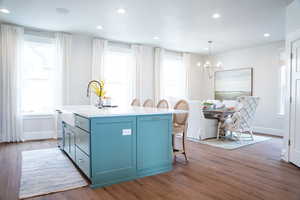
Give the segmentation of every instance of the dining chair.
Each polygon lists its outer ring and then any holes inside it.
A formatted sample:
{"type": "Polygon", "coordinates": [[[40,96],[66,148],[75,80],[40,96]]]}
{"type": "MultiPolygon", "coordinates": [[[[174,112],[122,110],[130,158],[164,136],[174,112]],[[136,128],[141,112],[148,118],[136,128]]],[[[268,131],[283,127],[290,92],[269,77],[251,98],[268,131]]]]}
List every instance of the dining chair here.
{"type": "MultiPolygon", "coordinates": [[[[186,113],[174,114],[173,119],[173,127],[172,142],[174,159],[176,162],[176,155],[181,154],[183,154],[185,158],[186,161],[188,161],[186,153],[186,138],[188,125],[187,120],[188,122],[188,112],[186,113]],[[175,146],[175,138],[180,134],[182,134],[182,149],[177,149],[175,146]]],[[[175,110],[184,110],[188,111],[189,110],[189,106],[188,102],[184,100],[181,100],[177,102],[174,107],[175,110]]]]}
{"type": "Polygon", "coordinates": [[[168,109],[169,107],[168,101],[164,99],[163,99],[159,101],[157,105],[157,108],[163,108],[168,109]]]}
{"type": "Polygon", "coordinates": [[[229,131],[232,135],[233,132],[237,134],[237,139],[240,140],[241,138],[241,134],[244,133],[249,134],[252,140],[254,140],[253,133],[253,128],[252,126],[259,101],[260,97],[246,96],[242,96],[237,99],[240,104],[240,109],[236,112],[230,118],[226,119],[222,127],[225,131],[229,131]]]}
{"type": "Polygon", "coordinates": [[[133,102],[132,100],[131,106],[140,106],[141,104],[140,105],[140,100],[136,98],[134,100],[133,98],[133,102]]]}
{"type": "Polygon", "coordinates": [[[154,103],[152,99],[148,99],[144,102],[143,107],[154,107],[154,103]]]}

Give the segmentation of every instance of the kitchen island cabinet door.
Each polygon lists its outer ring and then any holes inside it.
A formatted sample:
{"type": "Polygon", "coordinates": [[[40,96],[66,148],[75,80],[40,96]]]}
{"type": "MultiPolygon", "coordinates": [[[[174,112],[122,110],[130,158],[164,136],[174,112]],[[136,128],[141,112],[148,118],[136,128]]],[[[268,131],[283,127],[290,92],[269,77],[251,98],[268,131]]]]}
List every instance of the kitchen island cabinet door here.
{"type": "Polygon", "coordinates": [[[139,177],[160,173],[168,171],[172,169],[172,115],[155,115],[153,116],[138,116],[137,119],[137,171],[139,177]]]}
{"type": "Polygon", "coordinates": [[[130,180],[136,177],[136,116],[132,117],[117,117],[97,118],[91,119],[91,152],[92,176],[92,187],[95,187],[107,185],[114,183],[130,180]]]}

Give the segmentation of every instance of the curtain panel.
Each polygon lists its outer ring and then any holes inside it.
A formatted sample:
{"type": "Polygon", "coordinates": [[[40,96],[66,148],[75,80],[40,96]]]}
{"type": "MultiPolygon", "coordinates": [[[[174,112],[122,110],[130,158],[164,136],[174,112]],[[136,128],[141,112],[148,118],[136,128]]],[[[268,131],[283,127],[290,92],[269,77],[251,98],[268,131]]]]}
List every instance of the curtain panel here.
{"type": "Polygon", "coordinates": [[[161,98],[162,92],[161,87],[162,89],[162,76],[161,72],[163,63],[164,54],[165,50],[161,48],[155,48],[154,51],[154,93],[155,103],[158,103],[161,98]]]}
{"type": "Polygon", "coordinates": [[[133,57],[134,69],[134,74],[133,87],[131,88],[134,88],[133,94],[134,94],[132,98],[136,98],[141,100],[142,96],[142,90],[143,86],[142,81],[142,75],[143,57],[143,46],[139,45],[132,45],[133,54],[134,58],[133,57]]]}
{"type": "Polygon", "coordinates": [[[185,89],[186,97],[187,99],[191,99],[191,55],[188,53],[183,53],[183,63],[185,70],[185,74],[186,72],[185,77],[186,75],[185,81],[186,79],[185,84],[185,89]]]}
{"type": "Polygon", "coordinates": [[[55,36],[56,40],[57,60],[57,71],[58,69],[57,76],[56,86],[57,96],[56,101],[58,102],[54,103],[59,106],[62,105],[69,105],[70,103],[70,92],[71,88],[70,83],[70,77],[71,59],[72,39],[72,35],[65,33],[56,33],[55,36]]]}
{"type": "MultiPolygon", "coordinates": [[[[91,73],[92,80],[97,80],[99,81],[104,79],[104,73],[103,69],[104,63],[104,57],[106,50],[107,52],[108,45],[108,41],[106,40],[95,38],[92,42],[92,71],[91,69],[92,75],[91,73]]],[[[95,95],[91,95],[90,98],[90,104],[93,105],[97,102],[97,98],[95,95]]]]}
{"type": "Polygon", "coordinates": [[[21,68],[22,60],[24,29],[20,27],[13,26],[4,24],[1,24],[0,29],[0,47],[1,60],[0,71],[0,84],[1,82],[0,94],[0,142],[18,142],[22,141],[23,137],[23,130],[21,102],[21,93],[22,95],[21,86],[21,68]]]}

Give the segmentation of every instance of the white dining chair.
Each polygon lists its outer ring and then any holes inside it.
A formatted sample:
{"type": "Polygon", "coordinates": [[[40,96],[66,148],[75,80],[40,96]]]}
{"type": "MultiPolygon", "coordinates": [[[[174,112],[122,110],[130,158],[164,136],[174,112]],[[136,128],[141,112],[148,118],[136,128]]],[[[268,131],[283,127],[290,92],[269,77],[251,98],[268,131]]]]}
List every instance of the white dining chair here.
{"type": "Polygon", "coordinates": [[[241,138],[241,134],[249,134],[252,140],[254,140],[253,133],[253,129],[252,125],[254,120],[256,111],[259,101],[259,97],[248,96],[238,97],[238,101],[240,104],[241,108],[233,114],[233,116],[225,120],[224,125],[223,123],[222,128],[226,131],[230,131],[232,134],[233,132],[237,134],[237,139],[240,140],[241,138]]]}

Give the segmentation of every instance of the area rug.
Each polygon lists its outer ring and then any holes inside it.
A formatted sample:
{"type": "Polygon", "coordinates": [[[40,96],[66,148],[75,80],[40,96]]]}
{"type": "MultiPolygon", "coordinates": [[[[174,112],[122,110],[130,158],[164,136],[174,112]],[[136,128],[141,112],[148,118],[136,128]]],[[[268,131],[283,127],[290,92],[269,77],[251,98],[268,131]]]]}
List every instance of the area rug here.
{"type": "Polygon", "coordinates": [[[73,189],[81,187],[88,185],[87,181],[84,179],[72,163],[67,157],[60,149],[56,148],[50,148],[52,149],[47,149],[28,151],[22,151],[22,163],[21,180],[19,194],[19,198],[22,199],[41,195],[73,189]]]}
{"type": "Polygon", "coordinates": [[[247,135],[243,136],[243,134],[240,140],[241,141],[237,141],[228,139],[218,139],[220,140],[214,139],[209,139],[201,141],[195,141],[203,144],[205,144],[220,148],[231,150],[247,146],[253,144],[269,140],[272,139],[269,137],[257,135],[254,135],[254,140],[250,140],[252,139],[247,135]]]}

